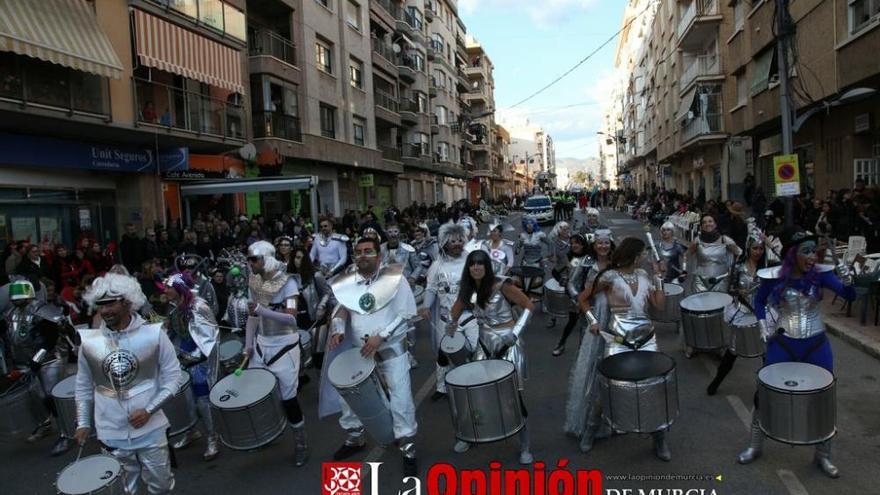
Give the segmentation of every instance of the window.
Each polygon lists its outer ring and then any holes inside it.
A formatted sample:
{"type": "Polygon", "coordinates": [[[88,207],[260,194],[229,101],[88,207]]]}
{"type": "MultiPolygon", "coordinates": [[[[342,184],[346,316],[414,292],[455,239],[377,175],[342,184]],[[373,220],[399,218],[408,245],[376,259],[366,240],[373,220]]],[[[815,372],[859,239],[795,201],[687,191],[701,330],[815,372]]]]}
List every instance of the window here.
{"type": "Polygon", "coordinates": [[[415,95],[419,113],[423,113],[424,114],[428,113],[428,103],[427,98],[425,94],[420,92],[416,92],[415,95]]]}
{"type": "Polygon", "coordinates": [[[444,43],[443,39],[440,35],[436,33],[432,35],[431,46],[434,50],[439,52],[442,57],[444,49],[444,43]]]}
{"type": "Polygon", "coordinates": [[[200,21],[212,28],[223,31],[223,3],[219,0],[199,0],[199,7],[198,12],[200,21]]]}
{"type": "Polygon", "coordinates": [[[360,61],[352,57],[350,60],[349,72],[350,74],[350,84],[354,87],[360,89],[364,89],[363,80],[363,63],[360,61]]]}
{"type": "Polygon", "coordinates": [[[750,90],[750,94],[753,96],[763,91],[768,88],[771,78],[771,73],[774,72],[773,67],[776,66],[775,48],[770,48],[757,56],[754,60],[754,70],[750,90]]]}
{"type": "Polygon", "coordinates": [[[435,114],[440,125],[448,125],[447,116],[447,110],[445,106],[437,106],[435,109],[435,114]]]}
{"type": "Polygon", "coordinates": [[[324,137],[335,139],[336,135],[335,129],[336,125],[336,108],[320,102],[320,113],[321,135],[324,137]]]}
{"type": "Polygon", "coordinates": [[[416,133],[415,137],[416,139],[415,143],[420,149],[421,155],[430,155],[430,148],[428,135],[424,133],[416,133]]]}
{"type": "Polygon", "coordinates": [[[224,4],[225,30],[226,33],[240,40],[246,40],[246,23],[244,13],[228,4],[224,4]]]}
{"type": "Polygon", "coordinates": [[[423,20],[421,12],[417,8],[413,6],[409,6],[407,9],[407,14],[406,19],[412,28],[421,32],[423,28],[423,20]]]}
{"type": "Polygon", "coordinates": [[[439,142],[437,150],[438,156],[438,161],[449,161],[449,144],[445,142],[439,142]]]}
{"type": "Polygon", "coordinates": [[[329,74],[333,74],[332,67],[332,44],[326,41],[317,38],[315,45],[316,55],[316,64],[317,68],[329,74]]]}
{"type": "Polygon", "coordinates": [[[171,8],[185,15],[194,19],[197,18],[198,13],[197,0],[168,0],[167,4],[169,4],[171,8]]]}
{"type": "Polygon", "coordinates": [[[734,6],[735,31],[742,30],[744,26],[746,10],[746,0],[738,0],[734,6]]]}
{"type": "Polygon", "coordinates": [[[354,143],[361,146],[365,146],[365,131],[366,123],[365,119],[358,117],[353,117],[353,133],[354,143]]]}
{"type": "Polygon", "coordinates": [[[880,160],[876,159],[854,159],[854,180],[863,180],[867,186],[871,186],[880,184],[880,160]]]}
{"type": "Polygon", "coordinates": [[[438,69],[435,69],[432,78],[432,80],[435,86],[441,89],[446,87],[446,77],[442,70],[438,69]]]}
{"type": "Polygon", "coordinates": [[[420,72],[424,72],[425,68],[425,60],[421,53],[417,52],[412,55],[413,64],[415,69],[420,72]]]}
{"type": "Polygon", "coordinates": [[[875,21],[880,21],[880,0],[849,0],[850,33],[855,34],[869,24],[875,21]]]}
{"type": "Polygon", "coordinates": [[[361,9],[360,5],[352,0],[347,0],[346,7],[346,21],[348,25],[358,31],[362,30],[361,29],[361,9]]]}
{"type": "Polygon", "coordinates": [[[318,3],[324,7],[328,9],[330,9],[329,0],[314,0],[318,3]]]}
{"type": "Polygon", "coordinates": [[[736,78],[736,105],[746,105],[748,98],[748,92],[749,88],[748,84],[745,71],[743,71],[733,76],[736,78]]]}

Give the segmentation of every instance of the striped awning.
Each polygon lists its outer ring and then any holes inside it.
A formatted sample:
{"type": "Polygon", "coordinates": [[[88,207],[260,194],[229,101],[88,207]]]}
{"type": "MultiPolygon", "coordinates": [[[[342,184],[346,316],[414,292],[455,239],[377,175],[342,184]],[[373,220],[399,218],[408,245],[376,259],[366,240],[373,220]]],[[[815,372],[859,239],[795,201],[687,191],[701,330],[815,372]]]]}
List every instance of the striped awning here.
{"type": "Polygon", "coordinates": [[[123,67],[107,36],[100,27],[91,6],[85,0],[0,0],[0,51],[8,51],[105,77],[121,78],[123,67]]]}
{"type": "Polygon", "coordinates": [[[177,74],[238,93],[244,93],[241,56],[239,51],[221,44],[164,20],[139,10],[134,10],[137,54],[141,64],[177,74]]]}

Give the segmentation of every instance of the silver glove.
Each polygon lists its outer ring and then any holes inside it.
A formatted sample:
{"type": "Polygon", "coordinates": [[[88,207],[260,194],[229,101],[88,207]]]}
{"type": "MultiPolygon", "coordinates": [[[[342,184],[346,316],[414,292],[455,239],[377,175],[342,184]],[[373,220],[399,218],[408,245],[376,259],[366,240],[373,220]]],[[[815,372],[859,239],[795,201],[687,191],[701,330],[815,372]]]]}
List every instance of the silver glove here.
{"type": "Polygon", "coordinates": [[[772,338],[772,333],[766,320],[761,318],[758,322],[761,334],[762,341],[766,343],[772,338]]]}
{"type": "Polygon", "coordinates": [[[598,325],[599,321],[595,316],[591,310],[585,313],[586,319],[587,317],[588,324],[591,328],[594,325],[598,325]]]}
{"type": "Polygon", "coordinates": [[[513,328],[513,334],[518,338],[521,333],[522,333],[529,322],[533,313],[529,309],[524,309],[521,315],[517,321],[513,328]]]}
{"type": "Polygon", "coordinates": [[[77,428],[81,428],[92,427],[94,404],[93,400],[78,400],[76,403],[76,424],[77,428]]]}

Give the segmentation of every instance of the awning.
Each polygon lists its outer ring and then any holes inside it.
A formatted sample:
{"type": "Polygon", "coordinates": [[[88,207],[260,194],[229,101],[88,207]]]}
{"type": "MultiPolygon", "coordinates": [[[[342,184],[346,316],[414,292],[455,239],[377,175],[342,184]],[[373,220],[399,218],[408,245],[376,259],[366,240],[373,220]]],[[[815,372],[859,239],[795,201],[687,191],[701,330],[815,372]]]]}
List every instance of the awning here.
{"type": "Polygon", "coordinates": [[[695,98],[696,94],[696,86],[682,96],[679,108],[676,114],[676,120],[681,120],[687,117],[688,113],[689,113],[695,98]]]}
{"type": "Polygon", "coordinates": [[[182,196],[190,196],[224,194],[278,191],[301,190],[308,189],[316,185],[318,181],[316,177],[310,176],[300,176],[298,177],[280,177],[276,179],[263,178],[257,179],[224,180],[210,181],[181,185],[180,192],[182,196]]]}
{"type": "Polygon", "coordinates": [[[0,0],[0,51],[9,51],[104,77],[121,78],[123,67],[108,38],[99,25],[90,5],[83,0],[0,0]]]}
{"type": "Polygon", "coordinates": [[[142,64],[203,82],[207,84],[243,94],[242,69],[241,56],[238,50],[228,47],[188,30],[139,10],[134,10],[136,30],[136,40],[137,54],[142,64]]]}

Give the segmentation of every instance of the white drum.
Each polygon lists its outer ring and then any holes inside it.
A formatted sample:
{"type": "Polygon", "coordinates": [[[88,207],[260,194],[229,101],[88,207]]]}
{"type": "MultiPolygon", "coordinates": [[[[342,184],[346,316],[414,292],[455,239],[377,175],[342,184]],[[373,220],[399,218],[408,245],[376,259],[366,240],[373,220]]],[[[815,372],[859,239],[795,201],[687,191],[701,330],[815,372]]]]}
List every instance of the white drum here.
{"type": "MultiPolygon", "coordinates": [[[[72,439],[76,430],[77,417],[75,399],[76,375],[72,375],[64,379],[54,386],[51,391],[52,398],[56,408],[58,416],[58,424],[61,434],[66,438],[72,439]]],[[[90,437],[96,437],[96,428],[91,428],[90,437]]]]}
{"type": "Polygon", "coordinates": [[[329,366],[328,375],[329,380],[359,419],[373,438],[382,445],[388,445],[394,442],[393,421],[387,394],[381,383],[374,359],[361,356],[361,348],[352,348],[338,355],[329,366]]]}
{"type": "Polygon", "coordinates": [[[682,325],[686,344],[694,349],[705,350],[720,349],[728,346],[731,341],[729,327],[724,318],[725,308],[733,302],[733,298],[729,294],[720,292],[703,292],[690,295],[682,300],[680,304],[682,325]]]}
{"type": "Polygon", "coordinates": [[[836,380],[832,373],[821,367],[807,363],[783,362],[766,366],[758,372],[758,409],[761,429],[767,436],[781,442],[796,445],[806,445],[824,442],[836,434],[836,380]]]}
{"type": "Polygon", "coordinates": [[[561,318],[568,316],[568,313],[574,311],[574,308],[571,300],[568,296],[564,287],[561,286],[557,280],[553,278],[549,278],[544,284],[543,291],[543,308],[546,313],[554,317],[561,318]]]}
{"type": "Polygon", "coordinates": [[[177,392],[162,408],[170,424],[168,434],[170,436],[175,436],[183,433],[189,430],[195,426],[198,420],[194,396],[192,390],[192,382],[191,377],[187,371],[181,370],[179,388],[177,392]]]}
{"type": "Polygon", "coordinates": [[[67,466],[59,475],[55,483],[58,494],[69,495],[84,495],[88,494],[111,495],[125,495],[122,466],[116,459],[107,455],[93,455],[81,459],[67,466]]]}
{"type": "Polygon", "coordinates": [[[666,297],[666,301],[664,309],[660,310],[652,310],[652,316],[655,321],[668,322],[678,322],[681,318],[681,312],[680,303],[684,297],[685,290],[683,286],[672,283],[664,283],[664,290],[666,297]]]}
{"type": "Polygon", "coordinates": [[[760,326],[755,316],[751,314],[738,314],[730,324],[733,331],[733,339],[736,355],[740,357],[749,358],[761,357],[765,354],[766,346],[762,339],[761,334],[760,326]]]}
{"type": "Polygon", "coordinates": [[[239,377],[233,373],[219,381],[211,390],[209,396],[215,428],[219,434],[223,444],[234,450],[253,450],[267,445],[283,434],[287,421],[282,404],[280,391],[275,377],[270,371],[263,369],[244,369],[239,377]]]}
{"type": "Polygon", "coordinates": [[[218,349],[221,373],[225,376],[233,372],[241,363],[243,359],[243,355],[244,343],[238,339],[231,339],[220,343],[218,349]]]}
{"type": "Polygon", "coordinates": [[[469,362],[471,353],[468,348],[466,338],[462,332],[456,332],[452,335],[444,335],[440,342],[440,349],[447,357],[453,366],[459,366],[469,362]]]}

